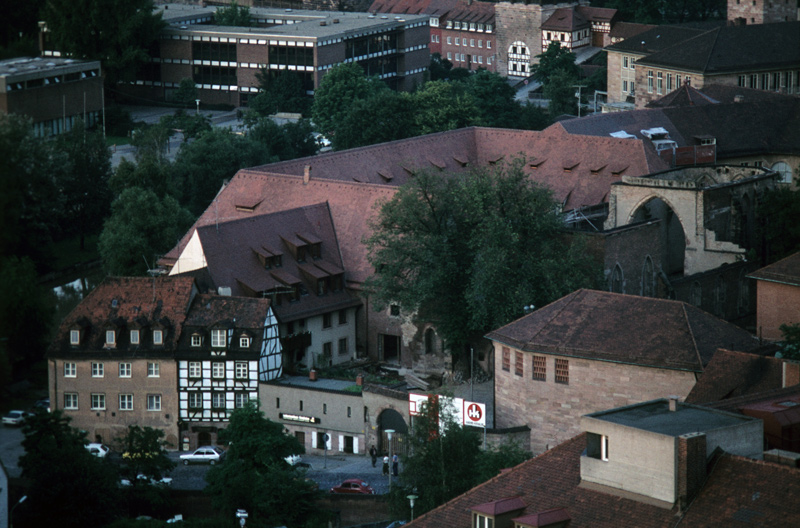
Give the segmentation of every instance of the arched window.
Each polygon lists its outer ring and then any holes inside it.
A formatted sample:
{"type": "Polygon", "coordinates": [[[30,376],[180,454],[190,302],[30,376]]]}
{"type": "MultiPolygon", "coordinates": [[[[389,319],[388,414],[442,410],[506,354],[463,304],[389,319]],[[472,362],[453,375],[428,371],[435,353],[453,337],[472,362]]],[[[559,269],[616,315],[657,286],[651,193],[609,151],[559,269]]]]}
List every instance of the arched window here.
{"type": "Polygon", "coordinates": [[[774,171],[778,172],[781,176],[780,182],[784,183],[792,183],[792,169],[786,162],[780,161],[773,164],[771,168],[774,171]]]}
{"type": "Polygon", "coordinates": [[[714,314],[721,317],[725,314],[726,292],[726,284],[721,276],[717,276],[714,287],[714,314]]]}
{"type": "Polygon", "coordinates": [[[508,49],[508,76],[526,76],[530,71],[531,54],[527,44],[521,41],[514,41],[508,49]]]}
{"type": "Polygon", "coordinates": [[[610,291],[617,293],[624,293],[624,281],[623,272],[619,264],[616,264],[612,274],[610,287],[610,291]]]}
{"type": "Polygon", "coordinates": [[[435,332],[432,328],[428,328],[425,332],[425,354],[429,355],[437,353],[436,342],[436,336],[435,332]]]}
{"type": "Polygon", "coordinates": [[[700,284],[698,281],[694,281],[691,286],[689,302],[694,306],[701,307],[702,301],[702,289],[700,284]]]}
{"type": "Polygon", "coordinates": [[[649,255],[645,259],[642,271],[642,280],[641,295],[647,297],[653,297],[655,294],[655,275],[653,262],[649,255]]]}
{"type": "Polygon", "coordinates": [[[750,283],[745,270],[741,270],[739,278],[739,293],[737,306],[738,312],[740,315],[748,313],[750,309],[750,283]]]}

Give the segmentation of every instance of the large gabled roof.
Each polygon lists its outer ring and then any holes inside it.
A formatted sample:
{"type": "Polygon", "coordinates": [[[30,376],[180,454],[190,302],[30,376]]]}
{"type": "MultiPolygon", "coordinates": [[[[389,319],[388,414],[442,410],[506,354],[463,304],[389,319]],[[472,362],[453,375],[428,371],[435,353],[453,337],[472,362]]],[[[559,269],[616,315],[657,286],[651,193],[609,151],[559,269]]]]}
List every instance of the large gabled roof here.
{"type": "Polygon", "coordinates": [[[646,57],[637,61],[637,66],[647,65],[696,72],[706,75],[723,74],[740,71],[770,71],[776,68],[796,67],[800,65],[800,22],[782,22],[782,23],[719,27],[654,51],[646,57]]]}
{"type": "Polygon", "coordinates": [[[800,469],[729,455],[722,455],[709,469],[709,476],[696,498],[682,513],[676,505],[669,509],[639,501],[624,493],[614,494],[597,491],[581,486],[580,463],[582,454],[586,448],[586,435],[579,435],[534,458],[527,461],[499,475],[412,521],[407,528],[434,528],[471,526],[471,509],[475,506],[507,497],[517,497],[526,505],[525,516],[562,508],[570,518],[570,527],[615,528],[626,526],[641,528],[672,528],[676,526],[699,528],[726,526],[800,526],[800,510],[795,501],[800,494],[800,469]]]}
{"type": "Polygon", "coordinates": [[[684,42],[690,38],[703,34],[705,30],[676,26],[656,26],[645,31],[638,33],[631,37],[606,47],[606,51],[626,52],[638,54],[652,54],[669,48],[674,45],[684,42]]]}
{"type": "Polygon", "coordinates": [[[521,350],[594,360],[632,364],[647,367],[701,372],[719,347],[745,351],[758,347],[758,341],[747,332],[684,302],[627,295],[591,290],[579,290],[562,298],[488,334],[489,339],[521,350]]]}
{"type": "Polygon", "coordinates": [[[580,29],[585,28],[589,26],[589,21],[579,12],[575,9],[571,8],[558,8],[553,13],[541,26],[541,30],[546,30],[564,32],[571,32],[580,29]]]}

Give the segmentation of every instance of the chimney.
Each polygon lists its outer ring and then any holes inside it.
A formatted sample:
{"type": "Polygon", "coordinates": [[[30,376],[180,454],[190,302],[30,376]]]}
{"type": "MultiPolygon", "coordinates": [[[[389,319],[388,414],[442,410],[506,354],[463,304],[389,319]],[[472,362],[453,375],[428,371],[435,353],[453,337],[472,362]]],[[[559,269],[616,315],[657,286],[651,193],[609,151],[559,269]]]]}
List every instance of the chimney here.
{"type": "Polygon", "coordinates": [[[304,168],[303,183],[306,186],[309,182],[311,174],[311,166],[307,164],[304,168]]]}
{"type": "Polygon", "coordinates": [[[782,375],[782,387],[791,387],[800,384],[800,362],[788,360],[784,360],[782,367],[783,372],[782,375]]]}
{"type": "Polygon", "coordinates": [[[672,412],[676,412],[678,409],[678,403],[679,397],[675,395],[668,396],[669,402],[668,401],[669,406],[669,411],[672,412]]]}
{"type": "Polygon", "coordinates": [[[360,387],[361,386],[363,386],[363,379],[364,379],[362,374],[358,374],[356,380],[356,385],[360,387]]]}
{"type": "Polygon", "coordinates": [[[684,511],[693,500],[704,484],[707,474],[707,459],[706,455],[707,443],[705,433],[689,433],[678,437],[678,453],[677,498],[680,511],[684,511]]]}

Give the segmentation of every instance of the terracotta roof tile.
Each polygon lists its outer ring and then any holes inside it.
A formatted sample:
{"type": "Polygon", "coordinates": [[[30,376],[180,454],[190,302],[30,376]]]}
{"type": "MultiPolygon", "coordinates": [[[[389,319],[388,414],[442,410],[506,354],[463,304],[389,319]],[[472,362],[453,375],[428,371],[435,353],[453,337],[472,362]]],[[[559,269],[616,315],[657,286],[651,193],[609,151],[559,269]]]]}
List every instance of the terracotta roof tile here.
{"type": "Polygon", "coordinates": [[[758,270],[750,274],[749,277],[759,280],[774,282],[778,282],[795,286],[800,286],[800,252],[799,252],[758,270]]]}
{"type": "Polygon", "coordinates": [[[541,26],[541,30],[549,30],[554,31],[569,32],[589,27],[589,22],[576,10],[572,8],[558,8],[553,13],[541,26]]]}
{"type": "Polygon", "coordinates": [[[471,507],[471,510],[476,512],[483,513],[494,516],[502,515],[513,511],[525,509],[526,505],[519,497],[510,497],[492,501],[471,507]]]}
{"type": "Polygon", "coordinates": [[[722,346],[747,351],[759,346],[757,340],[745,331],[683,302],[588,290],[579,290],[488,334],[488,338],[525,351],[540,352],[605,361],[620,362],[658,368],[677,369],[701,372],[711,359],[717,348],[722,346]]]}
{"type": "Polygon", "coordinates": [[[706,367],[702,375],[686,398],[686,403],[701,403],[712,402],[782,388],[782,360],[772,357],[720,349],[715,354],[706,367]]]}
{"type": "Polygon", "coordinates": [[[618,22],[612,25],[609,35],[613,40],[623,39],[627,39],[640,34],[657,27],[658,26],[652,25],[641,24],[626,22],[618,22]]]}

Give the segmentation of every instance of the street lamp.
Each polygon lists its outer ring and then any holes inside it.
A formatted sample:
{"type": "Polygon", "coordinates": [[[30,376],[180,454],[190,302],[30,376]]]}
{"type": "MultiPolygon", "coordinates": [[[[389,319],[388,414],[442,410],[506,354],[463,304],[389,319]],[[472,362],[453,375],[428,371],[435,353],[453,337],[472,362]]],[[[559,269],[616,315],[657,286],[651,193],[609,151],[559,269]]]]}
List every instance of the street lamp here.
{"type": "Polygon", "coordinates": [[[199,115],[199,111],[200,99],[195,99],[196,105],[196,115],[199,115]]]}
{"type": "Polygon", "coordinates": [[[389,473],[389,484],[391,489],[392,480],[393,458],[393,452],[392,437],[395,431],[391,429],[384,430],[388,436],[389,446],[389,456],[390,462],[389,473]]]}
{"type": "MultiPolygon", "coordinates": [[[[415,500],[419,497],[413,493],[409,495],[407,497],[410,503],[411,513],[410,521],[411,519],[413,522],[414,516],[414,508],[415,500]]],[[[416,487],[415,490],[416,492],[416,487]]]]}
{"type": "Polygon", "coordinates": [[[27,499],[27,495],[23,495],[19,500],[12,508],[9,514],[9,528],[13,528],[13,515],[14,511],[18,505],[22,503],[27,499]]]}

